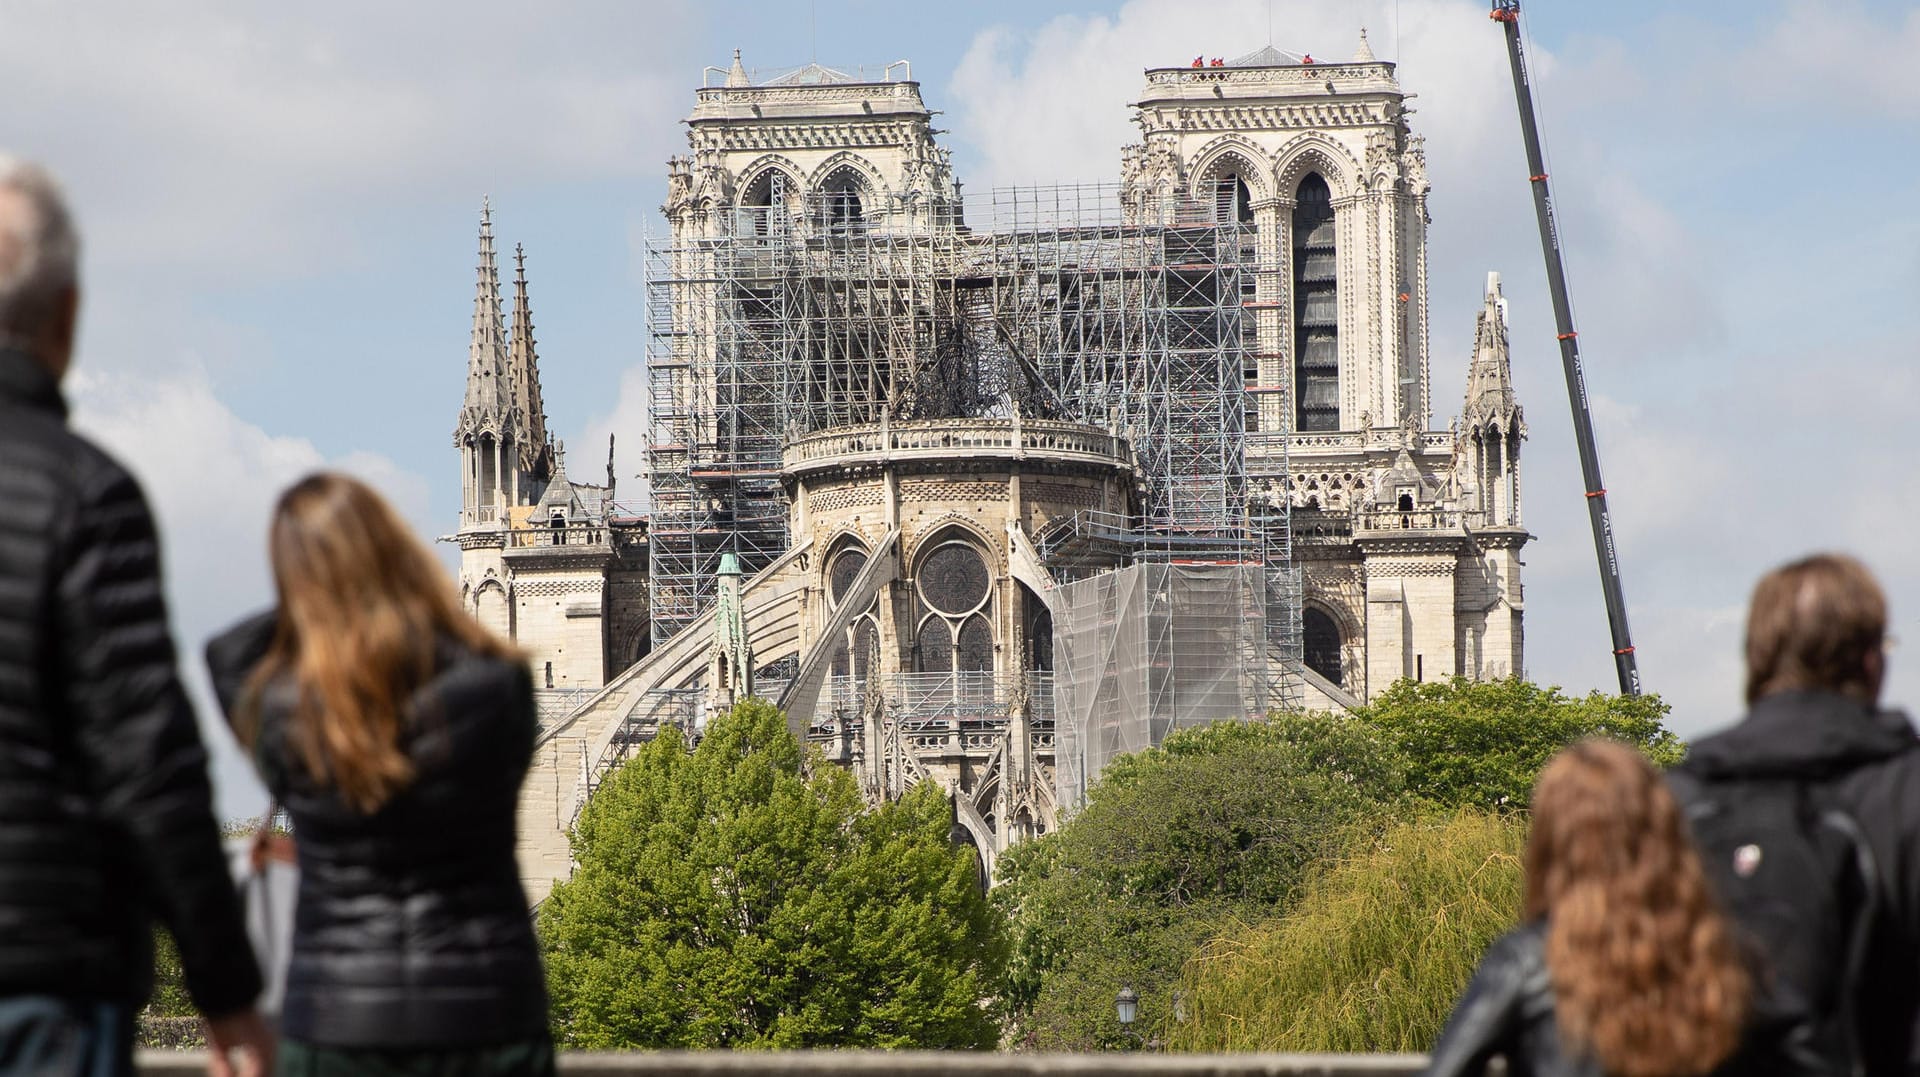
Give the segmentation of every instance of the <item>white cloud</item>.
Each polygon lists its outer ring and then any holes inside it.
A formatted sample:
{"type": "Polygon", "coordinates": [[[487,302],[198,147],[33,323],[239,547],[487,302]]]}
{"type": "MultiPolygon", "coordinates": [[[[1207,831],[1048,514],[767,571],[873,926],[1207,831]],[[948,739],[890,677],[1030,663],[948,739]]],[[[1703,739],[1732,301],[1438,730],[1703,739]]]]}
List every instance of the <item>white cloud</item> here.
{"type": "Polygon", "coordinates": [[[211,702],[200,654],[202,643],[220,629],[272,602],[265,536],[272,505],[283,488],[314,469],[335,468],[355,474],[383,492],[424,537],[431,537],[425,481],[377,455],[359,452],[330,460],[304,438],[273,435],[236,415],[218,399],[203,370],[190,366],[171,376],[100,374],[77,368],[69,381],[75,427],[107,448],[141,479],[161,530],[165,577],[182,668],[201,710],[202,725],[215,754],[214,774],[222,813],[229,819],[259,812],[264,798],[211,702]]]}
{"type": "Polygon", "coordinates": [[[1876,17],[1855,0],[1793,0],[1753,43],[1727,54],[1728,66],[1740,76],[1741,91],[1776,107],[1823,111],[1834,96],[1850,99],[1856,112],[1861,106],[1908,120],[1920,118],[1920,66],[1912,61],[1920,49],[1920,11],[1906,11],[1903,18],[1876,17]]]}
{"type": "Polygon", "coordinates": [[[92,233],[111,237],[105,260],[245,281],[263,264],[292,275],[360,256],[370,203],[402,207],[449,177],[459,177],[472,194],[540,179],[651,175],[658,169],[647,133],[670,130],[685,97],[676,49],[695,16],[689,3],[591,3],[559,19],[543,8],[497,0],[450,6],[358,2],[254,8],[193,0],[170,5],[27,3],[9,5],[0,39],[0,96],[16,104],[0,122],[0,145],[53,162],[69,183],[92,233]]]}

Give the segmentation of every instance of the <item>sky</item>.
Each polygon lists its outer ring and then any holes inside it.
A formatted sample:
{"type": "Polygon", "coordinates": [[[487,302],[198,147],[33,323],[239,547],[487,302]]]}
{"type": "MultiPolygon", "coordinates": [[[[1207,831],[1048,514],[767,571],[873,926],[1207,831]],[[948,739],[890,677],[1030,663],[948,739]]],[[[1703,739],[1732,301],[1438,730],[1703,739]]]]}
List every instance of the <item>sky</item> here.
{"type": "MultiPolygon", "coordinates": [[[[480,200],[491,198],[500,249],[524,243],[550,428],[596,465],[614,433],[622,488],[637,488],[645,421],[643,253],[646,237],[664,232],[665,157],[679,151],[703,65],[725,66],[737,47],[749,68],[910,62],[966,188],[1115,179],[1143,69],[1274,46],[1330,58],[1350,56],[1364,25],[1379,57],[1396,62],[1429,157],[1434,426],[1458,412],[1486,270],[1501,271],[1511,308],[1515,379],[1532,433],[1523,455],[1527,674],[1575,692],[1614,689],[1613,666],[1502,38],[1472,0],[1134,0],[1128,3],[669,2],[237,4],[6,0],[0,22],[0,150],[42,160],[64,178],[84,231],[85,310],[71,392],[77,425],[119,454],[143,480],[162,522],[172,615],[190,685],[204,702],[203,640],[269,600],[263,529],[277,491],[311,469],[339,466],[372,480],[428,538],[455,529],[460,492],[451,432],[462,397],[480,200]]],[[[1754,579],[1772,565],[1817,548],[1857,552],[1888,585],[1896,635],[1920,642],[1920,568],[1907,553],[1920,507],[1920,470],[1899,462],[1916,432],[1920,188],[1920,10],[1864,0],[1528,5],[1524,22],[1641,674],[1690,737],[1738,715],[1742,613],[1754,579]]],[[[264,799],[212,712],[205,714],[224,814],[257,812],[264,799]]],[[[1887,695],[1903,705],[1920,692],[1917,659],[1895,651],[1887,695]]]]}

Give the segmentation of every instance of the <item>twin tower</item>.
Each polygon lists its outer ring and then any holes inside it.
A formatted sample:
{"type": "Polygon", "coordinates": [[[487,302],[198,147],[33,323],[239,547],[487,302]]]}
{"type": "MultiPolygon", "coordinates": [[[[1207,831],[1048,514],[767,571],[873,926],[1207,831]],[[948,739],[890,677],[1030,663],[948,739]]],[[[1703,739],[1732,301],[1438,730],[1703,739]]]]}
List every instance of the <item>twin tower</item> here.
{"type": "Polygon", "coordinates": [[[564,830],[605,771],[664,721],[692,725],[747,692],[780,702],[797,732],[855,771],[876,800],[923,779],[943,782],[986,871],[1007,845],[1055,826],[1112,753],[1148,746],[1179,726],[1282,707],[1349,708],[1401,678],[1498,677],[1522,672],[1519,454],[1526,427],[1512,388],[1504,304],[1493,274],[1469,347],[1458,357],[1466,395],[1451,426],[1432,423],[1424,159],[1391,64],[1376,60],[1362,37],[1350,62],[1321,62],[1268,48],[1220,66],[1152,68],[1135,107],[1141,142],[1120,151],[1118,184],[962,194],[909,68],[845,72],[814,64],[770,74],[711,67],[688,121],[689,155],[668,162],[668,238],[648,252],[650,422],[645,492],[572,481],[547,430],[522,272],[509,335],[485,217],[467,393],[454,437],[463,461],[462,593],[474,614],[530,651],[543,708],[542,754],[523,807],[523,869],[537,894],[566,870],[564,830]]]}

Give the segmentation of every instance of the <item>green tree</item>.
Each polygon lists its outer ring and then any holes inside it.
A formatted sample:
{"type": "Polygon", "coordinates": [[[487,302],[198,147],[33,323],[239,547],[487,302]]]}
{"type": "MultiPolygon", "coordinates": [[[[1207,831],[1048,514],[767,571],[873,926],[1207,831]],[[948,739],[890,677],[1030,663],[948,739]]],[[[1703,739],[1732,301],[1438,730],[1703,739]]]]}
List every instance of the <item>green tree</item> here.
{"type": "Polygon", "coordinates": [[[578,870],[541,905],[539,926],[548,965],[556,1034],[563,1043],[579,1048],[840,1046],[990,1048],[998,1037],[986,1000],[1000,984],[1005,936],[979,885],[975,854],[951,842],[952,807],[938,788],[924,784],[897,802],[866,812],[850,773],[806,758],[776,708],[754,699],[715,719],[692,751],[669,729],[606,781],[583,813],[572,840],[578,870]]]}
{"type": "Polygon", "coordinates": [[[1203,1051],[1423,1051],[1429,1049],[1486,946],[1517,921],[1521,898],[1521,858],[1526,832],[1524,815],[1467,810],[1448,817],[1413,820],[1362,838],[1353,855],[1330,866],[1286,916],[1250,928],[1232,924],[1187,965],[1183,979],[1185,1020],[1171,1023],[1168,1037],[1177,1049],[1203,1051]]]}
{"type": "Polygon", "coordinates": [[[1398,681],[1353,716],[1384,734],[1406,758],[1408,791],[1440,806],[1515,810],[1526,807],[1539,769],[1560,749],[1584,737],[1605,736],[1636,746],[1658,766],[1670,766],[1682,757],[1684,746],[1661,722],[1670,708],[1656,696],[1614,696],[1593,692],[1581,698],[1564,695],[1558,687],[1542,687],[1514,678],[1484,683],[1457,678],[1438,682],[1398,681]]]}
{"type": "Polygon", "coordinates": [[[1014,949],[1003,999],[1012,1037],[1022,1047],[1075,1050],[1120,1046],[1113,996],[1127,983],[1142,996],[1140,1028],[1155,1028],[1168,1012],[1183,964],[1225,920],[1265,918],[1288,901],[1313,865],[1341,849],[1348,827],[1400,799],[1405,761],[1369,726],[1328,715],[1288,715],[1255,722],[1226,722],[1173,734],[1162,747],[1115,760],[1089,792],[1089,803],[1057,832],[1002,856],[994,899],[1011,917],[1014,949]]]}

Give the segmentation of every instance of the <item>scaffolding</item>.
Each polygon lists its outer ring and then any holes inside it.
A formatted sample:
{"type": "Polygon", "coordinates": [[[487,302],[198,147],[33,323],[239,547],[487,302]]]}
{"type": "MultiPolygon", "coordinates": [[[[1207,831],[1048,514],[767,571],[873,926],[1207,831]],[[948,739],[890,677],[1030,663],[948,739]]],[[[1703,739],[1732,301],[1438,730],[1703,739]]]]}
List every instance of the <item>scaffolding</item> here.
{"type": "Polygon", "coordinates": [[[1300,600],[1284,493],[1287,407],[1265,402],[1283,387],[1254,385],[1258,357],[1278,346],[1281,278],[1278,251],[1233,214],[1210,203],[1125,204],[1117,187],[1096,185],[997,190],[958,213],[867,219],[831,194],[791,203],[772,187],[763,207],[714,211],[648,248],[651,526],[651,617],[656,647],[679,632],[712,602],[720,555],[734,552],[749,575],[772,563],[790,542],[778,474],[783,443],[820,429],[892,419],[1023,417],[1061,419],[1102,427],[1127,439],[1137,453],[1143,497],[1132,518],[1068,517],[1034,538],[1055,577],[1068,581],[1126,562],[1250,569],[1259,586],[1237,589],[1263,630],[1235,650],[1242,669],[1257,671],[1256,706],[1297,704],[1300,600]]]}
{"type": "Polygon", "coordinates": [[[1056,601],[1055,641],[1056,803],[1069,808],[1082,805],[1088,787],[1112,758],[1161,744],[1170,733],[1220,720],[1258,717],[1268,703],[1269,684],[1258,663],[1247,661],[1265,635],[1263,570],[1255,564],[1191,564],[1145,561],[1063,585],[1056,601]]]}

